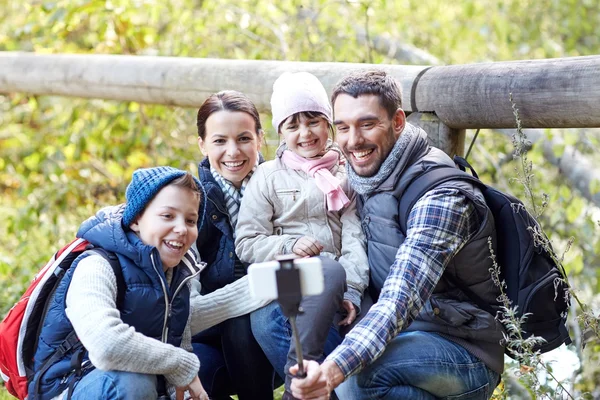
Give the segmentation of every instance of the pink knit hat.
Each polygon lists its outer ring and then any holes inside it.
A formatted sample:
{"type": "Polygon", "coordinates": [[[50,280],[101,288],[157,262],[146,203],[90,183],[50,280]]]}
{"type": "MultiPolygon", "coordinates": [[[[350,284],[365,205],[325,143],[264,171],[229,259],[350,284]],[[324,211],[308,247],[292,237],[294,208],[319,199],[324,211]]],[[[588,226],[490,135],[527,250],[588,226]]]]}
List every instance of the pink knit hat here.
{"type": "Polygon", "coordinates": [[[330,123],[332,120],[332,111],[326,91],[320,81],[313,75],[307,72],[299,72],[295,73],[285,72],[273,83],[273,91],[271,99],[272,121],[273,126],[278,132],[280,124],[293,114],[310,111],[319,112],[325,115],[330,123]]]}

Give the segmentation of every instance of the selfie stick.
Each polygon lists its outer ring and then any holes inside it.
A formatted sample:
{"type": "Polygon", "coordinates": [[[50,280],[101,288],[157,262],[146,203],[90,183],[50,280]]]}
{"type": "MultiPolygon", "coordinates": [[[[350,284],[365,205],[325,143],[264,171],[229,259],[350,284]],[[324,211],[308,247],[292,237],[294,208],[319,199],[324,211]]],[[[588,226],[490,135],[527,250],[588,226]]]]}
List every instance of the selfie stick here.
{"type": "Polygon", "coordinates": [[[300,303],[302,299],[302,294],[300,282],[300,270],[295,266],[293,261],[297,256],[283,256],[277,258],[281,267],[276,271],[276,275],[278,294],[278,300],[283,314],[289,319],[294,340],[298,365],[298,370],[297,377],[302,378],[306,377],[303,364],[303,358],[301,345],[296,325],[296,317],[300,311],[300,303]]]}

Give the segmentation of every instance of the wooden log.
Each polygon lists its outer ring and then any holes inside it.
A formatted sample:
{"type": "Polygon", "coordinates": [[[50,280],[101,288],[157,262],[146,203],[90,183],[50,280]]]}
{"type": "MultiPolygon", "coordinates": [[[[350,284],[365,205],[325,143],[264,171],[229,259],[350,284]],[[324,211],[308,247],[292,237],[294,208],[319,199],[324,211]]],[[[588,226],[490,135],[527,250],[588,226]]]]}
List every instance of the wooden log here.
{"type": "MultiPolygon", "coordinates": [[[[351,71],[366,68],[367,64],[345,63],[325,63],[240,60],[110,55],[87,55],[67,54],[49,55],[13,52],[0,52],[0,93],[21,92],[43,95],[55,95],[90,98],[95,98],[190,107],[199,107],[210,94],[227,89],[233,89],[243,92],[250,97],[262,112],[270,111],[270,100],[273,82],[284,72],[309,71],[319,78],[329,93],[337,81],[351,71]]],[[[416,75],[426,67],[410,66],[371,65],[385,70],[398,78],[404,89],[405,102],[409,104],[410,87],[416,75]]]]}
{"type": "Polygon", "coordinates": [[[512,128],[516,126],[509,98],[511,93],[519,111],[523,128],[534,128],[600,127],[600,56],[549,59],[432,67],[423,74],[416,89],[415,103],[418,110],[424,112],[435,112],[444,123],[453,128],[512,128]]]}
{"type": "Polygon", "coordinates": [[[225,89],[235,89],[247,93],[262,111],[268,110],[273,81],[284,71],[307,71],[315,74],[329,91],[340,78],[353,70],[377,67],[385,70],[400,80],[403,90],[403,108],[407,111],[433,112],[449,127],[458,129],[473,128],[508,128],[516,126],[508,96],[511,92],[520,111],[523,127],[531,128],[600,127],[600,56],[430,67],[413,66],[237,60],[103,55],[48,55],[12,52],[0,52],[0,93],[23,92],[41,95],[58,95],[119,100],[193,107],[198,107],[210,93],[225,89]]]}

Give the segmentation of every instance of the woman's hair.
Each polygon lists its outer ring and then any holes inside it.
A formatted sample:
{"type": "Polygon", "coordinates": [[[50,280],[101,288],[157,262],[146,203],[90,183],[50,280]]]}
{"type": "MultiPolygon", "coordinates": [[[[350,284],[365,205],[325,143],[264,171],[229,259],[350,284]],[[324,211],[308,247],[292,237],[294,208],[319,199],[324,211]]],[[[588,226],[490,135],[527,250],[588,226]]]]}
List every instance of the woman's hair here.
{"type": "Polygon", "coordinates": [[[281,133],[281,128],[285,122],[289,120],[290,123],[298,123],[301,116],[303,116],[308,119],[319,118],[323,118],[327,122],[330,135],[331,139],[335,139],[335,132],[334,128],[332,124],[326,116],[326,115],[320,112],[314,111],[307,111],[303,112],[299,112],[294,114],[282,121],[278,129],[278,133],[281,133]]]}
{"type": "Polygon", "coordinates": [[[206,135],[206,122],[213,113],[220,111],[245,112],[254,119],[257,137],[262,128],[258,111],[253,103],[247,96],[240,92],[232,90],[226,90],[211,95],[207,98],[198,110],[197,119],[198,136],[204,140],[206,135]]]}

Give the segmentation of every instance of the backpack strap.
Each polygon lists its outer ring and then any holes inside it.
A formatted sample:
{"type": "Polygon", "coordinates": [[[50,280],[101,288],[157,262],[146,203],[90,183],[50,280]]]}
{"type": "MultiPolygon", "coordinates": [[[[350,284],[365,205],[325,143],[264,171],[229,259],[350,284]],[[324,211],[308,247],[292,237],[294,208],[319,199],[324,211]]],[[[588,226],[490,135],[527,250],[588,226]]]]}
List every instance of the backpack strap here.
{"type": "Polygon", "coordinates": [[[51,357],[46,360],[44,364],[40,367],[40,371],[37,373],[37,377],[34,388],[34,392],[31,394],[33,399],[37,399],[40,394],[41,378],[52,365],[61,359],[64,355],[73,350],[76,352],[84,347],[81,343],[74,330],[69,333],[65,339],[59,346],[51,357]]]}
{"type": "MultiPolygon", "coordinates": [[[[35,388],[32,399],[36,399],[40,392],[41,378],[49,368],[66,354],[71,351],[73,352],[71,359],[71,367],[76,377],[71,382],[68,387],[67,400],[71,398],[75,383],[81,376],[82,361],[85,350],[76,333],[73,329],[67,336],[54,353],[40,368],[37,379],[35,383],[35,388]]],[[[119,310],[123,305],[126,286],[119,260],[116,254],[108,251],[100,247],[95,247],[90,244],[86,249],[86,251],[94,252],[108,261],[115,275],[117,284],[117,294],[116,305],[119,310]]]]}

